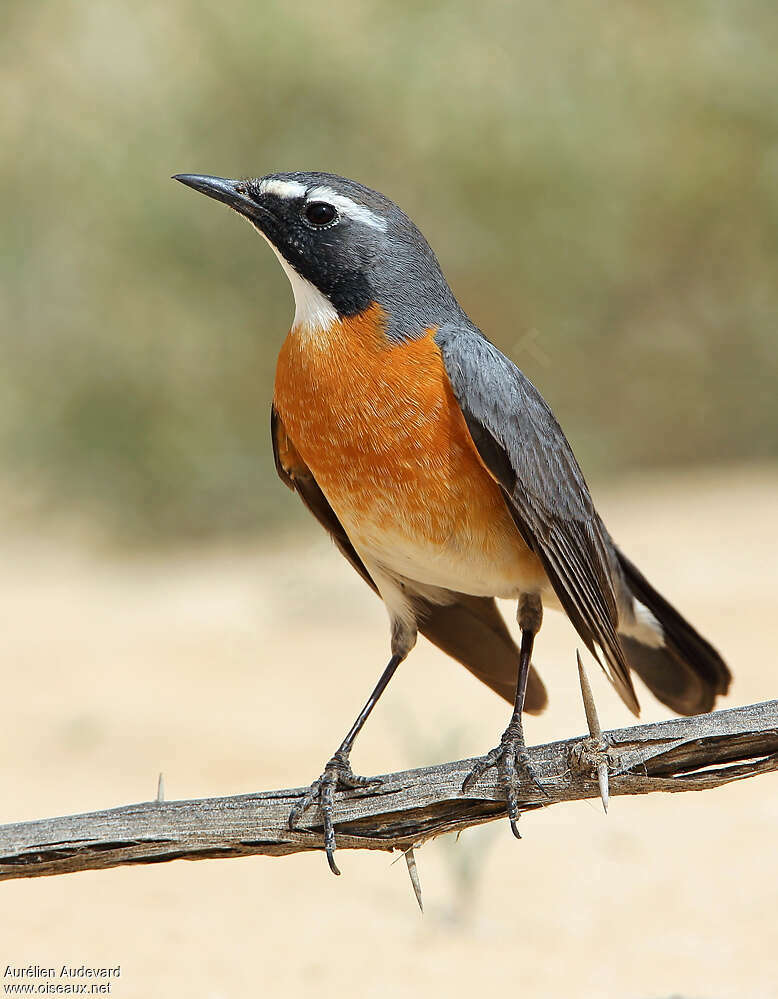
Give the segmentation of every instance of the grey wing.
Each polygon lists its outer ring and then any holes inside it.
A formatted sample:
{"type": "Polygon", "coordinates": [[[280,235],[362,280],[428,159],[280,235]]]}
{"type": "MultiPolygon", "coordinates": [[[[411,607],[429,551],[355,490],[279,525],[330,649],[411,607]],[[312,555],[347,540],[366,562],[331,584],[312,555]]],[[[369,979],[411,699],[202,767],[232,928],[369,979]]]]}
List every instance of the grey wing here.
{"type": "MultiPolygon", "coordinates": [[[[435,645],[458,661],[489,687],[510,702],[514,700],[517,677],[518,650],[493,599],[450,592],[450,601],[444,605],[433,604],[418,596],[414,601],[420,632],[435,645]]],[[[274,406],[271,410],[271,436],[276,469],[283,483],[297,493],[307,508],[330,535],[340,551],[371,588],[378,594],[378,589],[335,513],[307,465],[300,457],[274,406]]],[[[546,706],[547,696],[542,682],[533,668],[528,681],[525,710],[535,714],[546,706]]]]}
{"type": "Polygon", "coordinates": [[[445,369],[475,445],[486,466],[502,488],[510,512],[527,545],[538,555],[556,594],[587,648],[601,661],[596,646],[602,651],[606,671],[628,707],[637,714],[639,709],[627,662],[617,633],[618,619],[616,588],[620,586],[618,563],[611,541],[595,509],[584,478],[570,446],[546,402],[525,375],[474,327],[443,325],[436,335],[445,369]]]}

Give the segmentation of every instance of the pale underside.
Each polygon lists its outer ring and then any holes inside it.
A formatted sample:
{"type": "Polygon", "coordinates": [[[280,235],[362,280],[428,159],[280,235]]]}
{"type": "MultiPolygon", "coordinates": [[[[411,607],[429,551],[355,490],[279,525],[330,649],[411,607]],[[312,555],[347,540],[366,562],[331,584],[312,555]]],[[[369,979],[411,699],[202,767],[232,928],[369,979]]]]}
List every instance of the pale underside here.
{"type": "MultiPolygon", "coordinates": [[[[539,593],[545,606],[561,611],[561,604],[539,560],[528,549],[505,506],[487,528],[461,516],[461,484],[456,481],[454,467],[447,484],[450,500],[435,510],[425,510],[417,504],[415,525],[405,523],[397,501],[397,484],[384,479],[374,465],[369,476],[362,476],[360,470],[352,466],[350,476],[343,477],[343,465],[331,476],[323,468],[316,479],[375,582],[391,616],[410,624],[413,618],[413,596],[415,592],[436,603],[447,603],[451,592],[514,599],[522,593],[539,593]],[[438,524],[435,532],[418,531],[419,518],[438,524]],[[355,492],[363,492],[360,502],[355,503],[355,492]]],[[[292,330],[310,351],[326,351],[330,345],[329,331],[338,323],[338,314],[324,294],[291,267],[271,241],[267,240],[288,276],[294,294],[295,310],[292,330]]],[[[619,631],[654,647],[663,644],[662,631],[651,611],[630,596],[626,602],[620,600],[619,631]]],[[[436,470],[437,483],[441,484],[441,469],[436,470]]]]}

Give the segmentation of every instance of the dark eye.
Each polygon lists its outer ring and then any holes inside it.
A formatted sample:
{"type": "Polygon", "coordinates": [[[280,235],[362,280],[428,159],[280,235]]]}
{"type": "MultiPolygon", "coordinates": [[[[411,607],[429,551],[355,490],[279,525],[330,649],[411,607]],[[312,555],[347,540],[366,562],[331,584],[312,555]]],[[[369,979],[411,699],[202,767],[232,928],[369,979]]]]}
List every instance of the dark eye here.
{"type": "Polygon", "coordinates": [[[336,210],[332,205],[325,202],[315,201],[307,204],[305,207],[304,213],[307,220],[312,226],[322,227],[332,223],[337,214],[336,210]]]}

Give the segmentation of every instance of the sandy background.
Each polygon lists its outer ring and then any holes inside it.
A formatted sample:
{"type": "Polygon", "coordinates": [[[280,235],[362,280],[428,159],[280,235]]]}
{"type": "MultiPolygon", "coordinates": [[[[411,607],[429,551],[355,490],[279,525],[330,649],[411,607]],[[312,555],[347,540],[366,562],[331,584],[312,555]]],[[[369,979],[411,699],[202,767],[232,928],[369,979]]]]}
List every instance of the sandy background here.
{"type": "MultiPolygon", "coordinates": [[[[342,878],[331,877],[322,856],[188,862],[1,884],[0,963],[122,965],[112,994],[120,997],[276,995],[502,995],[717,999],[778,996],[776,955],[778,780],[770,776],[708,793],[615,800],[607,820],[592,802],[559,806],[524,818],[520,845],[502,822],[426,846],[418,855],[427,911],[419,916],[403,864],[380,855],[341,854],[342,878]]],[[[221,547],[136,557],[96,551],[77,530],[55,537],[5,536],[0,545],[3,689],[0,741],[0,812],[3,822],[87,810],[150,798],[162,769],[170,799],[305,784],[320,772],[385,663],[387,631],[383,608],[323,537],[315,532],[239,548],[221,547]]],[[[777,692],[778,469],[734,468],[597,491],[600,507],[619,543],[727,656],[736,678],[729,705],[775,697],[777,692]]],[[[447,658],[423,643],[400,671],[356,747],[354,769],[367,774],[479,753],[492,746],[507,720],[507,707],[447,658]]],[[[531,741],[571,736],[584,729],[574,664],[575,636],[560,616],[547,614],[536,657],[552,697],[547,715],[527,722],[531,741]]],[[[591,673],[604,725],[628,724],[629,717],[600,674],[591,673]]],[[[644,691],[644,718],[659,719],[667,713],[644,691]]]]}
{"type": "MultiPolygon", "coordinates": [[[[235,177],[301,168],[331,170],[387,192],[428,236],[464,309],[544,392],[591,479],[623,481],[626,469],[717,467],[594,491],[611,529],[630,556],[728,656],[736,677],[729,704],[772,698],[778,691],[778,467],[726,465],[778,459],[778,197],[778,3],[505,1],[172,1],[2,0],[0,46],[0,306],[0,823],[107,807],[152,797],[162,769],[170,799],[305,785],[321,772],[388,658],[385,610],[312,523],[301,529],[273,467],[266,421],[278,348],[293,314],[288,282],[262,240],[227,211],[168,179],[189,170],[235,177]]],[[[404,867],[384,856],[345,854],[336,880],[321,856],[173,864],[0,884],[0,979],[7,963],[122,965],[114,997],[468,996],[748,999],[776,995],[778,778],[771,776],[706,794],[615,800],[607,820],[596,803],[574,803],[527,816],[519,844],[503,821],[419,851],[427,911],[419,916],[404,867]]],[[[422,642],[396,678],[355,747],[354,769],[367,774],[483,753],[505,728],[509,708],[452,661],[422,642]]],[[[571,627],[549,613],[536,652],[552,700],[547,714],[526,724],[532,742],[584,732],[571,627]]],[[[601,675],[590,670],[604,725],[631,720],[601,675]]],[[[645,719],[667,714],[646,694],[645,719]]]]}

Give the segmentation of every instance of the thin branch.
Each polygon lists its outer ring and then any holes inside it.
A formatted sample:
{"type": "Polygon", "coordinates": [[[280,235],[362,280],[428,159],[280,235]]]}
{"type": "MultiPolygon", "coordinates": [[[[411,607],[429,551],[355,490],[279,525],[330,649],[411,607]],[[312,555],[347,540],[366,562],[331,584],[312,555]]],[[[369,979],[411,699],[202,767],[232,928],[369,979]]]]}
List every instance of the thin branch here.
{"type": "MultiPolygon", "coordinates": [[[[310,829],[287,829],[288,812],[305,791],[299,788],[223,798],[182,801],[155,800],[93,813],[0,826],[0,879],[51,875],[131,864],[255,855],[279,856],[324,848],[316,809],[306,816],[310,829]]],[[[778,700],[759,704],[607,732],[603,736],[607,744],[611,796],[652,792],[702,790],[778,769],[778,700]]],[[[439,835],[496,819],[505,814],[505,802],[496,776],[489,772],[463,795],[460,788],[472,761],[457,762],[388,775],[377,788],[340,792],[335,796],[338,849],[407,850],[439,835]]],[[[545,795],[528,779],[518,788],[521,811],[598,796],[597,767],[602,762],[601,749],[592,754],[585,737],[529,748],[530,765],[543,783],[545,795]]]]}

